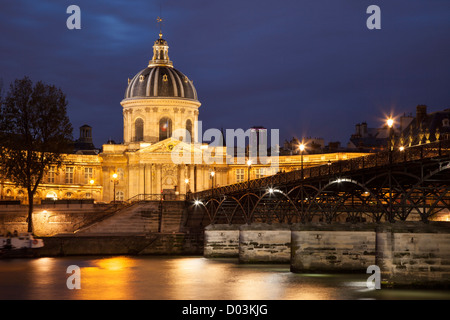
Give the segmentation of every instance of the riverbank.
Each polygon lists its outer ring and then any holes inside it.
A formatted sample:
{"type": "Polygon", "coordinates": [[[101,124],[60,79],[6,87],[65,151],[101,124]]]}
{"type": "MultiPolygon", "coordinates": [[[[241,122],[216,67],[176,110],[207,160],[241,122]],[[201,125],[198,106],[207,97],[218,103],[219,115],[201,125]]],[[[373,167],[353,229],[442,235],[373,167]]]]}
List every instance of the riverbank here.
{"type": "Polygon", "coordinates": [[[44,247],[38,249],[37,254],[41,257],[50,257],[84,255],[203,255],[203,234],[171,233],[151,233],[143,235],[128,234],[116,235],[104,235],[100,234],[78,235],[71,234],[48,237],[41,237],[44,241],[44,247]]]}

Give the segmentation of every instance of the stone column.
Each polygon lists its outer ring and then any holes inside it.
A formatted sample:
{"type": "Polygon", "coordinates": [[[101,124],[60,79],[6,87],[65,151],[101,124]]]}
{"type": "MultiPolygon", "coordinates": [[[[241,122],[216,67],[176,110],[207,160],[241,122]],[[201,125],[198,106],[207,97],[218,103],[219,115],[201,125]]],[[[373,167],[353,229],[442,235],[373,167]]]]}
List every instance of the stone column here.
{"type": "Polygon", "coordinates": [[[162,168],[161,164],[157,164],[156,167],[156,193],[154,194],[159,194],[160,196],[162,189],[162,185],[161,181],[162,177],[162,168]]]}

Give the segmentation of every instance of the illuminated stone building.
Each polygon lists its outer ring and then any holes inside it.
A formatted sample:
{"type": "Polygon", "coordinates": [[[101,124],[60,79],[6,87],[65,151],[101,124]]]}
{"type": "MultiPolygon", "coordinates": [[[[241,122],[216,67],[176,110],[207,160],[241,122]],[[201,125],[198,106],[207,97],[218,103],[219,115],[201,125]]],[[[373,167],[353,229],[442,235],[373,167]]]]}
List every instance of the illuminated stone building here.
{"type": "MultiPolygon", "coordinates": [[[[168,53],[169,46],[160,34],[153,46],[153,56],[146,67],[129,80],[121,104],[123,108],[123,144],[110,143],[104,144],[100,153],[93,147],[91,128],[87,125],[80,127],[80,137],[76,142],[77,150],[72,154],[68,154],[61,168],[50,168],[36,194],[36,202],[46,199],[86,199],[93,198],[97,202],[124,201],[139,195],[155,195],[152,199],[159,199],[161,194],[173,199],[180,198],[188,192],[193,192],[257,178],[283,171],[299,170],[301,165],[301,154],[276,157],[279,164],[254,162],[251,166],[227,154],[226,146],[212,146],[198,142],[198,117],[201,104],[192,80],[174,67],[168,53]],[[220,161],[210,162],[211,157],[220,161]]],[[[360,153],[309,154],[306,148],[303,161],[305,167],[322,164],[364,155],[360,153]]],[[[26,191],[0,179],[0,193],[2,199],[27,201],[26,191]]]]}

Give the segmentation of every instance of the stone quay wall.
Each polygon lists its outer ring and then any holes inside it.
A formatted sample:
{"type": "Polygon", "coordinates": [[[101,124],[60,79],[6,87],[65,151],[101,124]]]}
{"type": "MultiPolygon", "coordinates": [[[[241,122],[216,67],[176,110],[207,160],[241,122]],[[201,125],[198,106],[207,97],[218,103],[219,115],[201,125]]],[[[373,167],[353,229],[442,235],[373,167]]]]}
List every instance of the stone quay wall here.
{"type": "MultiPolygon", "coordinates": [[[[61,202],[34,205],[33,216],[32,215],[34,233],[38,236],[49,236],[61,233],[71,233],[81,226],[97,219],[103,215],[108,206],[104,205],[96,205],[82,201],[78,202],[74,201],[65,203],[61,202]]],[[[16,231],[19,233],[27,232],[28,225],[27,221],[28,211],[28,205],[0,205],[0,234],[5,234],[16,231]]]]}
{"type": "Polygon", "coordinates": [[[71,235],[47,237],[43,237],[44,247],[37,249],[37,256],[44,257],[81,255],[201,255],[203,248],[203,237],[199,234],[171,233],[156,233],[158,234],[136,235],[123,235],[119,236],[111,235],[106,236],[90,235],[83,236],[71,235]]]}
{"type": "Polygon", "coordinates": [[[366,272],[369,266],[374,265],[380,267],[382,284],[387,285],[407,286],[416,285],[450,287],[450,222],[431,222],[427,224],[420,222],[397,222],[392,224],[387,223],[377,224],[296,224],[289,226],[278,224],[257,224],[237,226],[226,226],[218,225],[206,227],[205,234],[204,257],[238,257],[241,263],[290,263],[291,272],[302,273],[344,272],[343,273],[366,272]]]}

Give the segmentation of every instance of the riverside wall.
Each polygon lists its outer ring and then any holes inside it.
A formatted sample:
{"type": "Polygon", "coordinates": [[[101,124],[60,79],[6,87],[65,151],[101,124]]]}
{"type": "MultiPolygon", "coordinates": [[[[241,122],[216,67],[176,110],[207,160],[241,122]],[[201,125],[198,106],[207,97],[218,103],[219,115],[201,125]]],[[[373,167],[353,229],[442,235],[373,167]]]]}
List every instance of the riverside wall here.
{"type": "Polygon", "coordinates": [[[201,234],[171,233],[153,233],[155,234],[137,235],[122,235],[118,236],[112,235],[105,235],[101,236],[95,235],[80,236],[72,235],[65,235],[49,237],[43,237],[44,243],[44,247],[38,249],[37,256],[46,257],[84,255],[201,255],[203,250],[203,238],[201,234]]]}
{"type": "MultiPolygon", "coordinates": [[[[45,204],[35,204],[32,217],[33,223],[34,234],[40,236],[49,236],[61,233],[71,233],[81,226],[96,220],[103,215],[108,208],[108,205],[95,205],[91,202],[79,201],[79,203],[74,201],[70,202],[57,202],[45,204]]],[[[28,225],[27,221],[28,213],[28,205],[8,205],[0,204],[0,235],[16,231],[19,233],[27,232],[28,225]]]]}
{"type": "MultiPolygon", "coordinates": [[[[146,201],[125,207],[116,212],[112,211],[111,205],[100,205],[74,201],[65,203],[59,202],[35,206],[33,216],[34,235],[44,240],[44,247],[35,250],[36,256],[102,255],[202,255],[204,242],[202,229],[185,227],[186,213],[184,201],[146,201]]],[[[0,206],[0,235],[14,232],[23,233],[27,231],[27,206],[19,205],[0,206]]]]}
{"type": "Polygon", "coordinates": [[[238,231],[236,226],[221,229],[221,225],[210,226],[205,229],[205,257],[238,257],[241,263],[289,263],[292,272],[301,273],[366,273],[368,266],[375,265],[380,267],[382,284],[386,285],[403,286],[427,286],[450,287],[450,222],[431,222],[427,224],[420,222],[397,222],[392,224],[388,223],[374,224],[295,224],[290,226],[273,224],[269,225],[263,224],[241,225],[238,231]]]}

